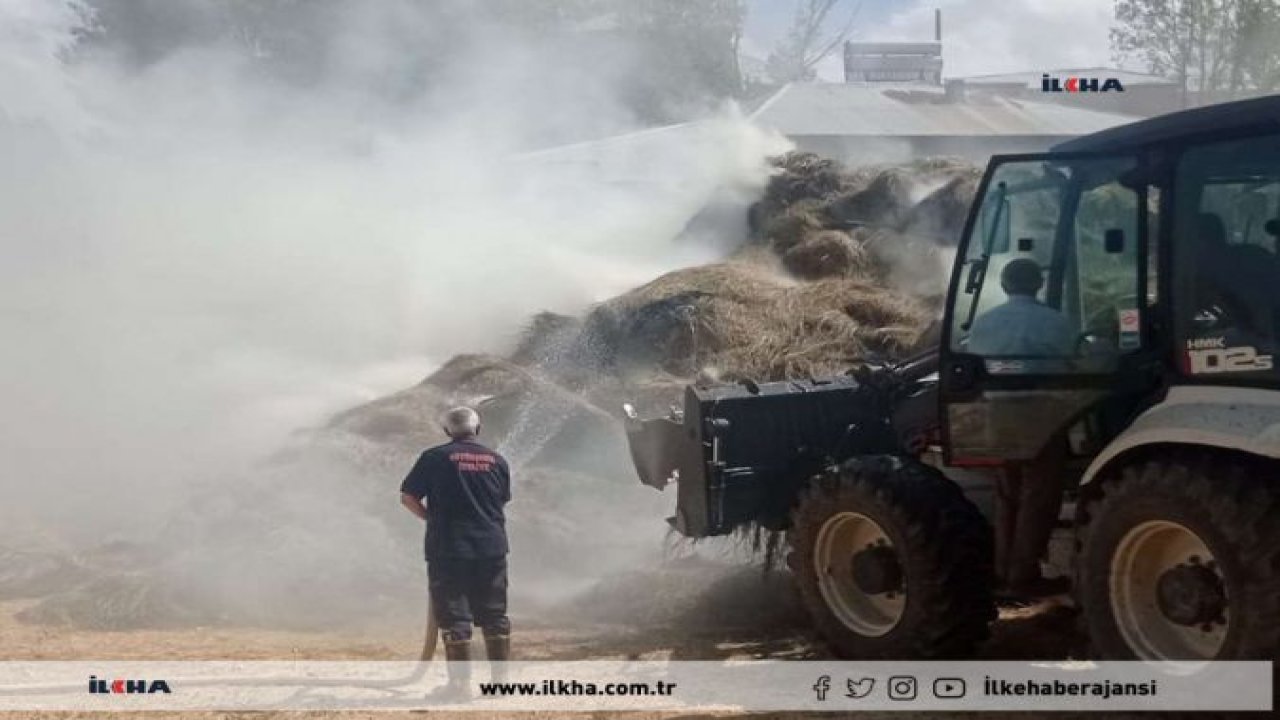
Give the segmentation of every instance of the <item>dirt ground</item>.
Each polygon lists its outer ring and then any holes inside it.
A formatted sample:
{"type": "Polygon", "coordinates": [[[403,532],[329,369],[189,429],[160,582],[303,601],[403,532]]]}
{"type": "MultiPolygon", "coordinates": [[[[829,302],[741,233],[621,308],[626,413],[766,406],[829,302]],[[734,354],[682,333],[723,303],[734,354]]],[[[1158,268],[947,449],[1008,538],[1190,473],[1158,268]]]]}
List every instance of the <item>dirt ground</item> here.
{"type": "MultiPolygon", "coordinates": [[[[22,624],[12,617],[30,602],[0,603],[0,658],[11,661],[42,660],[416,660],[422,641],[419,626],[398,629],[373,626],[358,634],[349,630],[330,632],[290,632],[248,628],[196,628],[171,630],[93,631],[22,624]]],[[[830,658],[828,652],[802,627],[777,625],[754,628],[735,626],[710,626],[697,630],[685,626],[649,629],[604,623],[561,625],[526,620],[518,624],[516,649],[521,660],[641,660],[800,659],[830,658]]],[[[982,655],[991,659],[1065,658],[1073,637],[1069,612],[1051,602],[1034,608],[1005,611],[982,655]]]]}
{"type": "MultiPolygon", "coordinates": [[[[581,604],[539,611],[540,618],[517,617],[517,659],[690,659],[767,658],[810,659],[830,657],[809,632],[787,582],[760,582],[759,572],[744,572],[725,576],[691,599],[681,599],[680,607],[657,617],[638,618],[634,623],[589,610],[592,604],[615,607],[610,612],[631,612],[603,599],[610,594],[636,595],[636,603],[646,602],[639,588],[656,586],[649,578],[623,582],[581,604]],[[740,602],[745,590],[751,590],[754,602],[740,602]]],[[[402,627],[374,626],[317,632],[287,632],[250,628],[200,628],[111,632],[31,625],[18,622],[13,616],[32,601],[0,602],[0,656],[7,660],[252,660],[403,660],[416,658],[422,640],[420,623],[402,627]]],[[[992,659],[1065,658],[1080,649],[1072,611],[1060,603],[1050,601],[1035,607],[1004,611],[981,657],[992,659]]],[[[316,717],[338,720],[389,720],[412,715],[408,712],[328,712],[202,713],[138,713],[149,720],[189,717],[199,720],[309,720],[316,717]]],[[[717,714],[683,715],[640,713],[581,713],[581,717],[636,720],[713,717],[717,714]]],[[[97,720],[101,715],[78,713],[46,713],[34,717],[97,720]]],[[[477,720],[511,716],[499,713],[467,712],[455,716],[477,720]]],[[[887,713],[882,716],[910,720],[939,715],[921,713],[887,713]]],[[[560,713],[527,713],[519,717],[535,718],[559,717],[560,713]]],[[[836,717],[832,714],[788,714],[787,718],[836,717]]],[[[28,714],[0,713],[2,720],[32,717],[28,714]]],[[[761,713],[758,718],[780,717],[761,713]]]]}

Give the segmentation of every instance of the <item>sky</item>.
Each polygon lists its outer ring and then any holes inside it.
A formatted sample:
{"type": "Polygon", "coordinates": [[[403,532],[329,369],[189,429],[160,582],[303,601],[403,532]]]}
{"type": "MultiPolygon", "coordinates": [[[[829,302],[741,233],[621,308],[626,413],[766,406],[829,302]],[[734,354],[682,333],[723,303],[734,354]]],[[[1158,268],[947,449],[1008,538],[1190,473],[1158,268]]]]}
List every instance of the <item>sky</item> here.
{"type": "MultiPolygon", "coordinates": [[[[942,8],[944,75],[950,77],[1071,67],[1114,66],[1107,34],[1113,18],[1114,0],[884,0],[843,0],[838,15],[833,14],[832,26],[841,24],[854,8],[858,8],[853,41],[928,41],[933,39],[933,8],[942,8]]],[[[763,59],[788,30],[797,0],[749,0],[743,49],[746,54],[763,59]]],[[[819,79],[837,81],[844,79],[840,59],[836,52],[819,67],[819,79]]]]}

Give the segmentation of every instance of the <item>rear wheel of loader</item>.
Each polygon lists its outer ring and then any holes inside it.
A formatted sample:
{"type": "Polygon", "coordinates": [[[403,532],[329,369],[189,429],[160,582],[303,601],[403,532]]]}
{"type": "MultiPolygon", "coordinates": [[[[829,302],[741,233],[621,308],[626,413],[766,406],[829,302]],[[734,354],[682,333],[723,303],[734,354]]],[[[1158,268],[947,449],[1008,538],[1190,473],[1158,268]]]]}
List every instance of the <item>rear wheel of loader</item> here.
{"type": "Polygon", "coordinates": [[[1102,658],[1156,660],[1270,659],[1280,650],[1280,531],[1275,519],[1280,513],[1280,478],[1263,476],[1264,465],[1206,456],[1145,463],[1126,468],[1117,477],[1104,481],[1102,498],[1087,509],[1077,570],[1077,590],[1092,643],[1102,658]]]}
{"type": "Polygon", "coordinates": [[[968,656],[988,635],[988,625],[995,615],[991,592],[993,580],[992,533],[985,519],[958,487],[935,469],[909,459],[879,456],[852,460],[812,481],[793,514],[788,563],[795,572],[803,600],[816,626],[838,656],[855,659],[968,656]]]}

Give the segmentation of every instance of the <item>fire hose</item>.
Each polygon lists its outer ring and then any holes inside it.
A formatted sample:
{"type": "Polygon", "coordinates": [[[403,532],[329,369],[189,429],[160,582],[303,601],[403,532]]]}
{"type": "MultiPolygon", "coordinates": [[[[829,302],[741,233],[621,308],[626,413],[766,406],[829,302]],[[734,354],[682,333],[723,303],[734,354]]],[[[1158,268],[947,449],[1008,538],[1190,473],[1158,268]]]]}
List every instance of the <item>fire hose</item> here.
{"type": "Polygon", "coordinates": [[[439,627],[432,603],[428,598],[425,639],[420,657],[420,661],[425,663],[431,661],[435,653],[438,646],[439,636],[439,627]]]}
{"type": "MultiPolygon", "coordinates": [[[[428,596],[425,636],[419,659],[411,673],[402,677],[376,681],[365,681],[356,683],[350,680],[309,676],[287,676],[256,680],[237,677],[227,678],[208,678],[182,683],[188,687],[213,686],[268,687],[278,685],[300,685],[308,687],[342,687],[355,685],[361,688],[376,689],[390,689],[416,684],[425,678],[439,644],[439,626],[432,603],[428,596]]],[[[54,694],[68,692],[82,688],[82,683],[72,684],[31,685],[0,687],[0,695],[43,694],[54,694]]]]}

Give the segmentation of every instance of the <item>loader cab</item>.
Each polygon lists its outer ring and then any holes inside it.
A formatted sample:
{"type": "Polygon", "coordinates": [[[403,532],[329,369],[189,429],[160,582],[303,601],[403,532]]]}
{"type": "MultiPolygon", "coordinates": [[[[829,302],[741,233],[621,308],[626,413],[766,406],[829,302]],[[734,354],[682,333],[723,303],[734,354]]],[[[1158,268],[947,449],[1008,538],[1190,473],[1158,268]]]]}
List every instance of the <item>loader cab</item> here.
{"type": "Polygon", "coordinates": [[[1273,97],[1253,103],[1252,110],[1223,118],[1215,107],[1143,122],[1068,143],[1047,154],[998,156],[991,160],[968,219],[951,280],[940,360],[943,444],[949,465],[995,465],[1032,459],[1073,431],[1084,429],[1086,454],[1114,438],[1136,414],[1172,385],[1216,384],[1280,389],[1280,374],[1271,361],[1280,342],[1280,127],[1275,119],[1280,103],[1273,97]]]}

